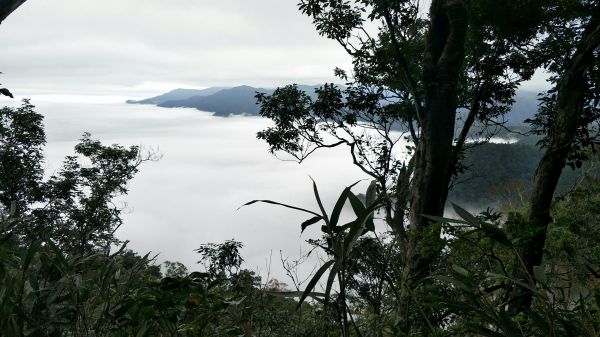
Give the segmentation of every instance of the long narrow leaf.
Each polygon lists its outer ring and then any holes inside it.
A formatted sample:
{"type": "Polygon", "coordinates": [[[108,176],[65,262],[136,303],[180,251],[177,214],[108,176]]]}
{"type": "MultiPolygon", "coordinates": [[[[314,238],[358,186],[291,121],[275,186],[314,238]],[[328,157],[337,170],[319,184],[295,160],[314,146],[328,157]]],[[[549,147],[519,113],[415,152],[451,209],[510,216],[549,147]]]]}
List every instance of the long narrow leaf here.
{"type": "Polygon", "coordinates": [[[384,197],[379,197],[373,204],[366,208],[364,212],[358,216],[357,220],[352,226],[344,243],[344,254],[347,255],[349,254],[353,246],[362,233],[364,228],[367,221],[371,216],[373,212],[379,208],[385,200],[384,197]]]}
{"type": "MultiPolygon", "coordinates": [[[[301,297],[305,292],[301,291],[266,291],[267,294],[280,297],[289,298],[301,297]]],[[[325,297],[325,293],[319,292],[310,292],[307,297],[316,298],[321,297],[325,297]]]]}
{"type": "Polygon", "coordinates": [[[336,227],[340,216],[341,212],[350,192],[351,188],[358,184],[358,181],[353,184],[345,188],[341,194],[340,195],[335,205],[331,215],[330,224],[331,227],[336,227]]]}
{"type": "Polygon", "coordinates": [[[330,221],[326,211],[325,210],[320,197],[316,183],[312,177],[310,177],[313,183],[313,188],[315,196],[315,198],[317,202],[323,217],[323,219],[328,227],[330,226],[330,221]]]}
{"type": "Polygon", "coordinates": [[[308,284],[299,300],[297,307],[298,308],[300,307],[306,298],[312,291],[320,279],[321,277],[330,266],[335,262],[334,260],[330,260],[320,267],[315,274],[308,284]]]}
{"type": "Polygon", "coordinates": [[[245,206],[251,205],[255,203],[265,203],[277,205],[305,212],[316,216],[320,216],[320,215],[316,213],[306,209],[281,203],[269,200],[253,200],[251,201],[246,203],[239,207],[238,209],[245,206]]]}
{"type": "Polygon", "coordinates": [[[353,193],[349,193],[351,194],[347,195],[353,210],[357,216],[365,211],[365,206],[361,200],[353,193]]]}
{"type": "Polygon", "coordinates": [[[331,292],[331,289],[336,276],[341,270],[343,265],[342,260],[343,259],[339,259],[334,265],[331,270],[327,281],[325,293],[325,300],[324,298],[325,303],[328,303],[331,292]]]}
{"type": "Polygon", "coordinates": [[[453,208],[457,215],[459,216],[470,224],[475,227],[479,227],[479,225],[480,221],[473,215],[469,212],[457,205],[453,203],[452,204],[453,208]]]}
{"type": "MultiPolygon", "coordinates": [[[[365,206],[362,202],[355,194],[351,192],[348,196],[348,198],[350,202],[354,212],[357,217],[361,214],[365,212],[365,206]]],[[[365,227],[367,230],[374,231],[375,228],[373,220],[373,216],[370,216],[367,220],[365,224],[365,227]]]]}
{"type": "Polygon", "coordinates": [[[322,220],[322,217],[320,216],[316,216],[312,218],[305,221],[301,224],[301,233],[304,232],[305,229],[311,225],[316,223],[322,220]]]}
{"type": "Polygon", "coordinates": [[[25,271],[29,268],[29,265],[33,259],[38,250],[42,243],[38,242],[34,242],[29,247],[23,260],[23,265],[22,270],[25,271]]]}
{"type": "Polygon", "coordinates": [[[54,254],[54,259],[52,259],[52,263],[62,274],[66,274],[67,273],[69,269],[69,265],[65,257],[59,247],[50,240],[46,243],[50,248],[54,254]]]}
{"type": "Polygon", "coordinates": [[[428,215],[424,214],[420,215],[432,221],[440,223],[445,223],[449,224],[456,223],[468,225],[470,225],[470,223],[466,221],[462,220],[455,219],[428,215]]]}
{"type": "Polygon", "coordinates": [[[513,245],[511,241],[503,230],[495,225],[484,222],[481,222],[480,229],[485,232],[488,237],[497,242],[507,247],[512,247],[513,245]]]}

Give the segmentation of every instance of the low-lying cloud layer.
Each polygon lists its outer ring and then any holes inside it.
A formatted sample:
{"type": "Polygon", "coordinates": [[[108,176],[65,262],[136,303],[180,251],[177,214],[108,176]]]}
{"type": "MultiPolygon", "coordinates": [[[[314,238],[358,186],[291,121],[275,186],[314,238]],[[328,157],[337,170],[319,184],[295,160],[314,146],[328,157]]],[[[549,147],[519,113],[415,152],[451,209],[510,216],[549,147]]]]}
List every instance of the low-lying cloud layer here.
{"type": "MultiPolygon", "coordinates": [[[[131,240],[129,247],[143,254],[150,251],[160,254],[159,261],[176,260],[193,267],[199,256],[192,251],[202,243],[223,241],[234,238],[246,244],[243,253],[247,262],[245,266],[266,276],[267,268],[264,261],[272,255],[271,276],[285,280],[279,259],[280,250],[286,256],[297,258],[301,249],[307,250],[306,239],[320,237],[319,225],[315,225],[300,236],[300,224],[310,216],[296,211],[265,204],[256,204],[236,210],[239,206],[253,199],[271,199],[317,210],[309,174],[318,182],[326,209],[331,210],[343,188],[366,176],[353,165],[346,149],[319,152],[302,164],[277,160],[268,153],[266,144],[256,138],[256,132],[267,126],[270,121],[255,117],[241,117],[221,118],[192,109],[165,109],[147,105],[52,103],[33,99],[38,111],[44,114],[48,139],[46,169],[49,174],[59,169],[64,156],[72,153],[73,147],[84,131],[89,131],[96,138],[107,144],[141,145],[159,152],[163,157],[158,161],[143,164],[138,174],[130,184],[130,194],[118,201],[128,203],[123,226],[118,232],[120,239],[131,240]]],[[[313,260],[302,267],[307,274],[318,263],[317,256],[313,253],[313,260]]],[[[354,189],[363,193],[369,181],[365,181],[354,189]]]]}

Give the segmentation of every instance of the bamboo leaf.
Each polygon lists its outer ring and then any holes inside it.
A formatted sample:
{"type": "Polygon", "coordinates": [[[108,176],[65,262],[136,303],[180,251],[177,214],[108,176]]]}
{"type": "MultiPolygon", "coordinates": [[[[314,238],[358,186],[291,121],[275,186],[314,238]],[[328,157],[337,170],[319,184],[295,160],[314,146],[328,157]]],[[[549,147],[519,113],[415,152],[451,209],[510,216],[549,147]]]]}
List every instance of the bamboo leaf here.
{"type": "MultiPolygon", "coordinates": [[[[365,212],[365,206],[362,202],[355,194],[351,192],[348,196],[348,198],[350,202],[354,212],[357,217],[361,214],[365,212]]],[[[373,231],[375,230],[375,228],[373,220],[373,216],[371,215],[367,220],[365,224],[365,228],[368,230],[373,231]]]]}
{"type": "Polygon", "coordinates": [[[308,296],[309,296],[313,289],[327,269],[335,262],[334,260],[330,260],[320,267],[315,274],[308,284],[304,291],[304,292],[300,298],[297,308],[299,308],[302,304],[306,298],[308,296]]]}
{"type": "Polygon", "coordinates": [[[53,242],[49,241],[47,243],[54,254],[54,259],[52,259],[52,264],[63,274],[67,273],[68,269],[69,269],[69,265],[62,252],[53,242]]]}
{"type": "Polygon", "coordinates": [[[358,181],[345,188],[343,191],[340,195],[336,203],[332,212],[330,222],[330,226],[333,227],[337,226],[337,225],[341,212],[351,190],[351,188],[358,184],[358,181]]]}
{"type": "Polygon", "coordinates": [[[423,214],[420,215],[432,221],[440,223],[445,223],[449,224],[454,223],[466,224],[468,225],[469,223],[463,220],[461,220],[449,218],[442,217],[429,215],[423,214]]]}
{"type": "Polygon", "coordinates": [[[454,209],[457,214],[469,224],[474,227],[483,230],[489,238],[503,245],[509,247],[513,247],[512,243],[503,230],[496,226],[491,224],[481,221],[473,215],[456,204],[452,204],[454,209]]]}
{"type": "Polygon", "coordinates": [[[330,221],[328,216],[325,210],[320,197],[316,183],[312,177],[310,177],[313,183],[313,187],[315,198],[317,202],[323,217],[323,219],[328,227],[330,227],[330,221]]]}
{"type": "Polygon", "coordinates": [[[487,273],[488,277],[490,277],[509,280],[509,281],[513,282],[518,285],[529,290],[533,293],[542,298],[547,299],[548,299],[547,295],[542,292],[539,291],[536,287],[516,279],[499,274],[493,273],[487,273]]]}
{"type": "Polygon", "coordinates": [[[503,245],[509,247],[514,246],[504,231],[500,228],[494,225],[485,222],[481,222],[480,229],[485,232],[488,237],[497,242],[503,245]]]}
{"type": "Polygon", "coordinates": [[[22,270],[25,271],[29,268],[29,265],[33,259],[38,250],[40,246],[40,242],[35,242],[30,245],[30,246],[26,253],[25,257],[23,260],[23,265],[22,270]]]}
{"type": "Polygon", "coordinates": [[[451,267],[454,271],[460,275],[465,277],[469,277],[470,276],[469,272],[465,269],[457,265],[452,265],[451,267]]]}
{"type": "Polygon", "coordinates": [[[384,198],[380,197],[371,205],[362,212],[358,217],[355,223],[352,225],[344,243],[344,254],[347,256],[350,252],[353,246],[362,233],[366,223],[369,218],[371,217],[372,213],[380,207],[384,200],[384,198]]]}
{"type": "Polygon", "coordinates": [[[350,193],[348,196],[351,206],[356,216],[357,215],[362,214],[365,210],[365,206],[361,200],[353,193],[350,193]]]}
{"type": "Polygon", "coordinates": [[[147,322],[145,321],[143,321],[139,330],[138,329],[138,334],[137,332],[136,337],[143,337],[146,333],[147,332],[149,327],[147,322]]]}
{"type": "Polygon", "coordinates": [[[457,205],[453,203],[452,204],[453,208],[457,215],[470,224],[474,227],[479,227],[480,221],[473,215],[469,212],[457,205]]]}
{"type": "Polygon", "coordinates": [[[322,217],[320,216],[316,216],[312,218],[305,221],[301,224],[301,232],[304,232],[305,229],[311,225],[316,223],[322,220],[322,217]]]}
{"type": "Polygon", "coordinates": [[[265,203],[272,204],[301,211],[317,216],[321,216],[320,215],[316,213],[306,209],[281,203],[269,200],[253,200],[251,201],[246,203],[239,207],[238,210],[242,207],[250,205],[257,203],[265,203]]]}
{"type": "Polygon", "coordinates": [[[325,295],[325,300],[324,298],[325,303],[328,303],[331,292],[331,289],[336,276],[340,271],[342,267],[342,261],[340,258],[334,265],[331,270],[327,281],[325,295]]]}
{"type": "MultiPolygon", "coordinates": [[[[289,298],[301,297],[304,293],[303,291],[266,291],[267,294],[280,297],[289,298]]],[[[314,298],[325,297],[325,293],[319,292],[309,292],[308,297],[314,298]]]]}

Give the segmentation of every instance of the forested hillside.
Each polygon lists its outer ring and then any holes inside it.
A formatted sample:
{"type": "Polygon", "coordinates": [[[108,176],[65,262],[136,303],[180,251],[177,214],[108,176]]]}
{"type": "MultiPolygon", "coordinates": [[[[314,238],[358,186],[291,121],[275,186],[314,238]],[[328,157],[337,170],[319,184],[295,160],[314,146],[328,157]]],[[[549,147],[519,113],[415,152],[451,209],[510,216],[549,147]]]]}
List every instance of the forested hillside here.
{"type": "MultiPolygon", "coordinates": [[[[538,164],[543,154],[534,143],[523,140],[523,143],[505,144],[497,144],[489,143],[474,147],[467,152],[464,159],[465,171],[457,176],[448,198],[453,202],[475,210],[491,207],[505,211],[524,206],[531,192],[532,182],[538,164]]],[[[585,175],[600,175],[596,161],[584,164],[581,168],[569,167],[565,169],[557,186],[557,195],[562,195],[570,190],[585,175]]]]}

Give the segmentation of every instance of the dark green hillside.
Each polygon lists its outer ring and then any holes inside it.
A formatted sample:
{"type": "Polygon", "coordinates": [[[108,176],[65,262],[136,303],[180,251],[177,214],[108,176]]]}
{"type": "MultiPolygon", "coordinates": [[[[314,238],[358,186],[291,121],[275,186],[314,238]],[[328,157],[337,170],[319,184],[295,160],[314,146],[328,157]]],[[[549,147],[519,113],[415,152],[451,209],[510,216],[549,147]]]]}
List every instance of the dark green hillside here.
{"type": "MultiPolygon", "coordinates": [[[[259,106],[257,105],[255,96],[257,92],[268,94],[272,94],[275,89],[270,89],[260,88],[244,85],[231,88],[213,87],[204,90],[186,89],[177,89],[165,94],[159,96],[138,101],[128,101],[128,103],[147,104],[153,104],[167,108],[180,107],[195,108],[202,111],[213,112],[215,116],[226,117],[230,115],[240,115],[242,114],[255,116],[259,114],[259,106]]],[[[320,85],[297,85],[298,89],[304,91],[312,98],[316,98],[315,90],[320,85]]]]}
{"type": "MultiPolygon", "coordinates": [[[[514,144],[483,144],[472,148],[465,154],[465,172],[456,179],[456,183],[449,195],[449,199],[458,204],[484,208],[490,206],[498,207],[507,202],[515,202],[514,198],[520,199],[527,196],[531,187],[531,183],[542,153],[532,142],[525,141],[514,144]]],[[[567,166],[564,170],[556,192],[560,193],[572,187],[582,173],[590,170],[592,166],[588,164],[581,169],[573,170],[567,166]]]]}
{"type": "Polygon", "coordinates": [[[214,112],[216,116],[228,116],[232,114],[239,114],[258,115],[259,108],[254,97],[257,92],[271,93],[273,90],[252,87],[248,86],[239,86],[228,89],[224,89],[210,95],[202,96],[195,96],[180,100],[176,100],[166,101],[157,105],[161,107],[187,107],[209,112],[214,112]]]}

